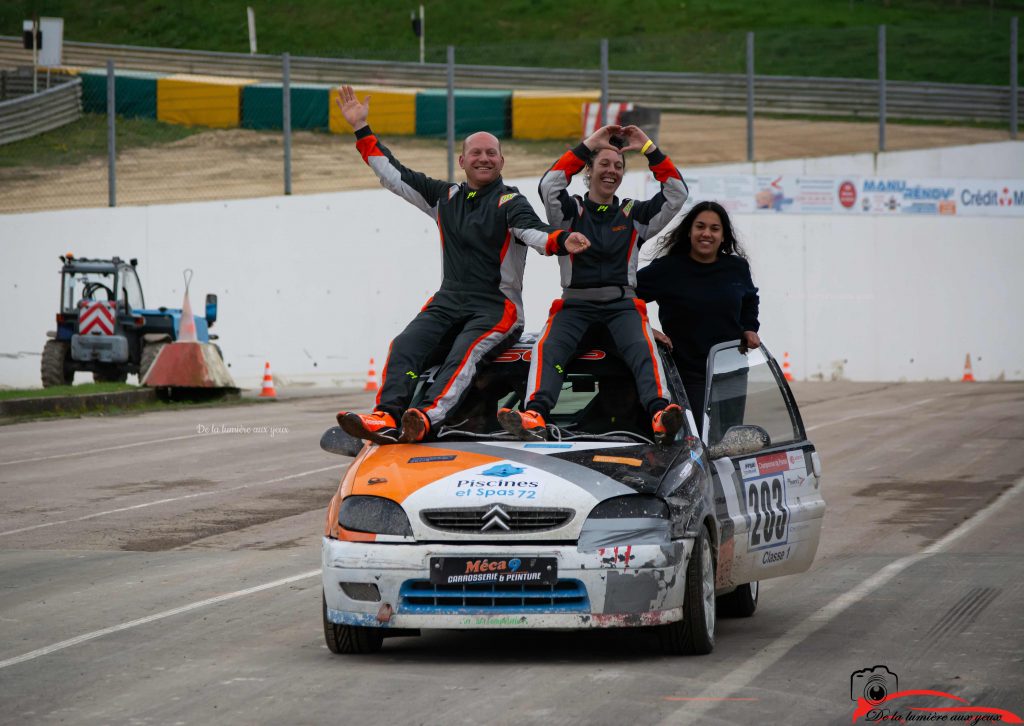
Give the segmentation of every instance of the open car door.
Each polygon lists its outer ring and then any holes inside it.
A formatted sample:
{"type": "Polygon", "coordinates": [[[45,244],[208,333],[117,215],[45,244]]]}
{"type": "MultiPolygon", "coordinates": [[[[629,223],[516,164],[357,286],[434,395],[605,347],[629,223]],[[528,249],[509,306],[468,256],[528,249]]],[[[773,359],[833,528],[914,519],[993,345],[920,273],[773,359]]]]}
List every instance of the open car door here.
{"type": "Polygon", "coordinates": [[[821,465],[812,443],[807,439],[803,423],[790,390],[778,366],[765,347],[741,353],[739,340],[714,346],[709,353],[705,412],[702,435],[712,461],[717,513],[721,528],[716,589],[725,589],[760,580],[807,571],[816,555],[825,505],[820,488],[821,465]]]}

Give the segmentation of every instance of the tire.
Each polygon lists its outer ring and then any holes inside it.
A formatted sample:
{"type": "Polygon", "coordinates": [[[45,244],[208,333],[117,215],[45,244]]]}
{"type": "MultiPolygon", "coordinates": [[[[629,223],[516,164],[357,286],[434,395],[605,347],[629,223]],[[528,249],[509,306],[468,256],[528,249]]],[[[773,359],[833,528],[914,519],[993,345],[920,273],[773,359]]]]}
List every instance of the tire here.
{"type": "Polygon", "coordinates": [[[378,652],[382,648],[383,636],[380,629],[332,623],[328,618],[325,597],[322,593],[322,613],[324,634],[326,643],[331,652],[335,654],[366,654],[378,652]]]}
{"type": "Polygon", "coordinates": [[[141,385],[148,372],[166,343],[164,342],[159,342],[155,343],[144,343],[140,360],[138,378],[141,385]]]}
{"type": "Polygon", "coordinates": [[[670,654],[703,655],[711,653],[714,647],[715,631],[715,600],[714,595],[715,565],[710,536],[705,525],[694,543],[694,549],[687,566],[682,621],[660,626],[659,635],[663,651],[670,654]]]}
{"type": "Polygon", "coordinates": [[[757,609],[759,592],[759,583],[755,581],[741,585],[735,591],[719,598],[717,602],[718,611],[721,616],[743,618],[752,616],[757,609]]]}
{"type": "Polygon", "coordinates": [[[114,365],[110,365],[101,367],[93,372],[93,378],[95,383],[125,383],[128,373],[127,368],[114,365]]]}
{"type": "Polygon", "coordinates": [[[69,345],[66,341],[48,340],[44,346],[41,362],[41,380],[44,388],[73,384],[74,370],[70,367],[69,345]]]}

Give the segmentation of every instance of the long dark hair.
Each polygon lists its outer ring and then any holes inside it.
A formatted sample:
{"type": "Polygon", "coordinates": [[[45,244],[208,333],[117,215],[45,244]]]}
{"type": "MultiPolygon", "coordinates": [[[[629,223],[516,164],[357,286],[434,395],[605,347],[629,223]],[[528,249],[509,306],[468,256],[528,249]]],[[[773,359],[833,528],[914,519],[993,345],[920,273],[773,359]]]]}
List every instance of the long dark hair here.
{"type": "Polygon", "coordinates": [[[747,260],[746,255],[740,245],[728,214],[724,207],[715,201],[700,201],[689,210],[680,223],[668,234],[662,237],[660,241],[661,251],[666,255],[684,255],[689,256],[691,249],[690,234],[695,220],[702,212],[711,211],[717,214],[721,221],[723,232],[723,242],[718,251],[718,255],[735,255],[747,260]]]}

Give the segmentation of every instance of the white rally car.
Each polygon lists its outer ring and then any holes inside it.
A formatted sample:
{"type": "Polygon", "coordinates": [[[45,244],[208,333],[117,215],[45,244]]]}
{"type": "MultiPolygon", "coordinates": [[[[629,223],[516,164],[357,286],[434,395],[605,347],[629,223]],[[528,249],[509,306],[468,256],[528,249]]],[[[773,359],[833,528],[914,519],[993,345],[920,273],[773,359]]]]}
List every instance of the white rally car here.
{"type": "MultiPolygon", "coordinates": [[[[433,440],[421,444],[365,445],[332,427],[320,441],[325,450],[355,457],[329,506],[322,549],[324,633],[329,648],[337,654],[378,651],[385,637],[415,635],[422,629],[654,627],[666,652],[707,654],[714,646],[716,611],[742,616],[754,614],[760,580],[806,571],[815,557],[825,505],[820,490],[820,463],[780,369],[764,347],[743,353],[738,342],[716,346],[709,357],[705,416],[687,409],[686,425],[671,445],[656,446],[630,373],[608,346],[588,351],[569,366],[563,392],[549,420],[549,442],[514,441],[497,425],[496,410],[522,402],[529,363],[529,337],[482,369],[471,393],[433,440]]],[[[660,351],[677,402],[686,402],[685,393],[669,353],[660,351]]]]}

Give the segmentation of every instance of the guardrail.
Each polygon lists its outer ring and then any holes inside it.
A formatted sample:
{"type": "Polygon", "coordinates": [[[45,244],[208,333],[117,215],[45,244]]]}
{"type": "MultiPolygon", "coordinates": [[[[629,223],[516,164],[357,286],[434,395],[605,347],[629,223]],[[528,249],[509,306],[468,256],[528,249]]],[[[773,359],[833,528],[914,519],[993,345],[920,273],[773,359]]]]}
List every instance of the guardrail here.
{"type": "MultiPolygon", "coordinates": [[[[137,47],[75,42],[64,42],[65,63],[70,66],[102,67],[111,58],[118,67],[162,72],[241,76],[261,80],[279,80],[282,73],[280,56],[137,47]]],[[[744,112],[746,108],[746,77],[741,74],[708,74],[661,72],[610,71],[607,80],[611,100],[628,100],[669,110],[697,112],[744,112]]],[[[878,81],[868,79],[773,76],[755,75],[755,111],[760,113],[878,118],[878,81]]],[[[962,121],[1005,122],[1010,118],[1010,87],[1004,86],[887,81],[887,117],[892,118],[962,121]]],[[[446,65],[291,56],[291,82],[351,83],[424,87],[445,87],[446,65]]],[[[458,87],[518,89],[554,88],[563,89],[598,89],[601,84],[600,70],[466,65],[455,65],[455,83],[458,87]]],[[[20,38],[0,35],[0,66],[22,66],[31,61],[29,52],[22,48],[20,38]]],[[[1024,110],[1024,94],[1019,94],[1019,113],[1024,110]]]]}
{"type": "Polygon", "coordinates": [[[29,93],[12,99],[0,102],[0,145],[31,137],[73,122],[82,116],[81,92],[81,80],[64,78],[59,84],[35,94],[31,94],[31,75],[29,75],[27,87],[29,93]]]}
{"type": "MultiPolygon", "coordinates": [[[[33,93],[33,81],[31,68],[8,69],[0,69],[0,101],[4,101],[33,93]]],[[[42,69],[37,75],[36,91],[41,90],[46,90],[69,80],[69,75],[62,73],[49,73],[42,69]]]]}

